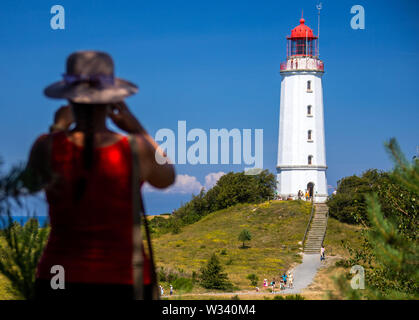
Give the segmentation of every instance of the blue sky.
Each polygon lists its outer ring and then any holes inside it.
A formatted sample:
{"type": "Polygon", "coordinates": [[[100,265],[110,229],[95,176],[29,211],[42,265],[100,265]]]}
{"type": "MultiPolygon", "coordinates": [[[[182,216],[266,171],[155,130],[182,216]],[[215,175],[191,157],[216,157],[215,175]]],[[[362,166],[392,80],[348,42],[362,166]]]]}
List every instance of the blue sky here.
{"type": "MultiPolygon", "coordinates": [[[[178,120],[186,120],[188,128],[264,129],[264,167],[275,173],[277,151],[280,83],[279,66],[285,59],[286,37],[298,23],[303,9],[306,22],[317,33],[316,1],[195,1],[74,1],[2,1],[0,8],[0,73],[0,155],[8,165],[26,160],[32,141],[51,124],[53,111],[65,101],[47,99],[42,93],[44,86],[59,79],[64,70],[65,59],[71,52],[82,49],[105,50],[114,57],[117,76],[131,80],[140,86],[140,93],[126,101],[152,136],[159,128],[170,128],[176,132],[178,120]],[[65,7],[66,30],[51,30],[50,25],[50,7],[56,3],[65,7]]],[[[392,136],[397,138],[406,154],[411,158],[419,145],[418,124],[418,41],[419,27],[416,21],[419,5],[416,1],[336,1],[324,0],[321,21],[320,54],[327,73],[323,76],[328,184],[335,185],[340,178],[372,168],[389,169],[391,164],[382,143],[392,136]],[[354,30],[350,28],[351,6],[361,4],[365,7],[366,30],[354,30]]],[[[190,198],[190,193],[166,193],[146,192],[145,199],[149,213],[169,212],[190,198]]],[[[211,173],[243,170],[242,165],[176,165],[177,173],[194,178],[205,186],[205,176],[211,173]]],[[[40,215],[46,209],[40,206],[40,215]]]]}

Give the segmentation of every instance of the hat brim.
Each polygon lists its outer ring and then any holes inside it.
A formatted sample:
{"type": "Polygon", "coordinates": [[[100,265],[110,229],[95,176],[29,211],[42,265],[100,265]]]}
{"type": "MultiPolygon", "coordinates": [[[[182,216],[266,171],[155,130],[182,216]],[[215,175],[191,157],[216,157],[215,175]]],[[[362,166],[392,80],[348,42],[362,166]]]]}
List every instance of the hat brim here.
{"type": "Polygon", "coordinates": [[[50,98],[63,99],[67,99],[77,103],[94,104],[98,104],[113,103],[121,101],[125,98],[138,92],[139,90],[135,84],[120,78],[115,78],[113,85],[108,87],[100,88],[90,86],[89,83],[79,83],[70,85],[64,81],[55,82],[44,89],[44,94],[50,98]]]}

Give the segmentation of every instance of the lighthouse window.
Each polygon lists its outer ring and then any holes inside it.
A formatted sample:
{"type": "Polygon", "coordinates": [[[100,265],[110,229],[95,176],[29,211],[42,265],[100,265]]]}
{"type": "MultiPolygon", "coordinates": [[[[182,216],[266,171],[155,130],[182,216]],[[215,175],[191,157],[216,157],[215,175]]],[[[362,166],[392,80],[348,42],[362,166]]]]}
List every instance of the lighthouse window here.
{"type": "Polygon", "coordinates": [[[310,116],[312,115],[312,107],[313,106],[309,105],[307,107],[307,115],[310,116]]]}
{"type": "Polygon", "coordinates": [[[308,165],[312,165],[312,161],[313,157],[314,156],[310,155],[308,157],[308,165]]]}
{"type": "Polygon", "coordinates": [[[308,130],[308,138],[307,138],[310,142],[312,139],[312,130],[308,130]]]}
{"type": "Polygon", "coordinates": [[[312,92],[311,85],[311,81],[309,81],[311,80],[307,81],[307,92],[312,92]]]}

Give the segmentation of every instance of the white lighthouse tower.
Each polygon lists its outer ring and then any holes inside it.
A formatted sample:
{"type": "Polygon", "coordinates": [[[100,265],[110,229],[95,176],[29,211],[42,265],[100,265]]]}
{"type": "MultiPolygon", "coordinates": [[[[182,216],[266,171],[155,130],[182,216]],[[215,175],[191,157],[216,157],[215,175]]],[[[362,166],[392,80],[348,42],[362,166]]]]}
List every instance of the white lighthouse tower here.
{"type": "Polygon", "coordinates": [[[323,202],[327,200],[326,161],[324,125],[322,77],[324,70],[323,62],[319,59],[317,38],[309,27],[305,25],[305,21],[302,17],[299,25],[291,31],[291,36],[287,37],[287,60],[280,65],[280,73],[282,77],[281,86],[278,157],[277,166],[277,182],[278,194],[283,198],[291,197],[296,199],[300,190],[304,193],[308,191],[316,202],[323,202]]]}

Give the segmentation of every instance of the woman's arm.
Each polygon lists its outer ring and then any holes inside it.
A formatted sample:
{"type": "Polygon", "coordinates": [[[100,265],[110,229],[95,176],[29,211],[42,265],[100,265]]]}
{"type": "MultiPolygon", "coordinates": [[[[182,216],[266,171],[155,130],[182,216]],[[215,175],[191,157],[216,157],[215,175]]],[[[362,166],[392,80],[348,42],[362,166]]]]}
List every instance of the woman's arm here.
{"type": "Polygon", "coordinates": [[[175,182],[175,173],[174,166],[167,157],[167,156],[130,111],[124,102],[121,102],[111,105],[111,112],[108,114],[115,124],[121,129],[131,134],[137,135],[136,137],[140,152],[140,167],[142,180],[149,182],[153,186],[159,188],[164,188],[169,186],[175,182]],[[157,158],[166,160],[163,164],[157,163],[157,158]]]}
{"type": "MultiPolygon", "coordinates": [[[[51,139],[51,135],[45,134],[39,137],[34,143],[31,149],[26,168],[22,175],[22,179],[25,186],[31,192],[35,192],[44,188],[47,183],[51,180],[51,165],[50,161],[51,147],[52,140],[51,139]]],[[[62,106],[54,113],[54,123],[50,127],[50,134],[58,131],[67,130],[74,120],[70,105],[62,106]]]]}
{"type": "Polygon", "coordinates": [[[34,143],[31,149],[29,157],[26,168],[22,175],[22,179],[25,186],[30,192],[36,192],[44,188],[44,187],[48,182],[51,178],[50,163],[48,155],[50,154],[50,136],[46,134],[39,136],[34,143]]]}

